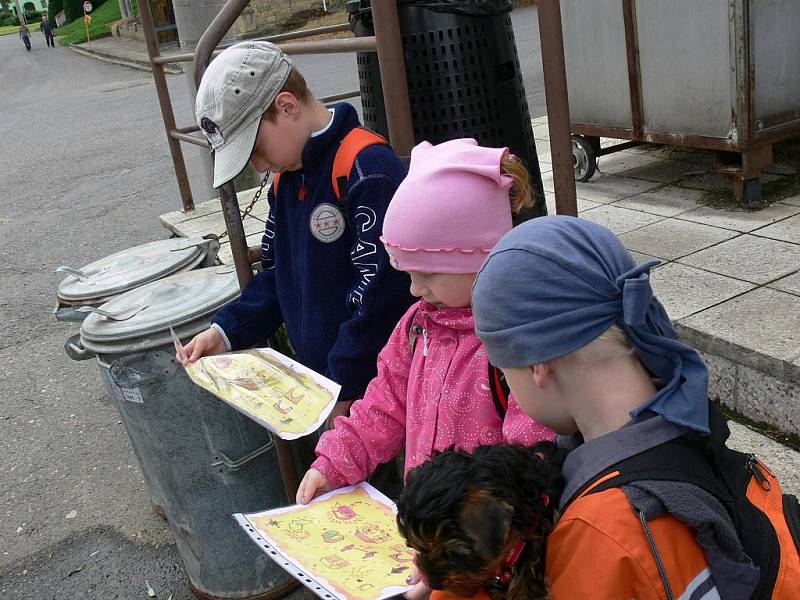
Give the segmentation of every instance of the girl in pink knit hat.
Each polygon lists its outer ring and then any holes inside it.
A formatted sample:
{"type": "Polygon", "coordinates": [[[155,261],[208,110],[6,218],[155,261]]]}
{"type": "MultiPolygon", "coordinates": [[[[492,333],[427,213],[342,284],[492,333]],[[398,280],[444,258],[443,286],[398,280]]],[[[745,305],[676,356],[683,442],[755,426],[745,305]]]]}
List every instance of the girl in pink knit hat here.
{"type": "Polygon", "coordinates": [[[382,239],[394,267],[411,275],[411,293],[420,299],[401,319],[378,358],[378,374],[369,385],[363,398],[354,403],[349,417],[337,417],[333,429],[323,434],[315,450],[318,457],[304,477],[297,492],[297,502],[306,503],[318,493],[367,480],[379,464],[386,463],[405,451],[405,473],[429,459],[433,453],[453,447],[469,451],[478,446],[509,442],[528,445],[553,437],[553,432],[524,414],[512,397],[506,405],[496,400],[498,371],[492,367],[475,331],[471,306],[471,289],[477,273],[493,246],[512,228],[512,214],[530,206],[529,176],[523,165],[504,148],[485,148],[472,139],[458,139],[434,146],[424,141],[412,150],[409,173],[396,192],[385,215],[382,239]]]}

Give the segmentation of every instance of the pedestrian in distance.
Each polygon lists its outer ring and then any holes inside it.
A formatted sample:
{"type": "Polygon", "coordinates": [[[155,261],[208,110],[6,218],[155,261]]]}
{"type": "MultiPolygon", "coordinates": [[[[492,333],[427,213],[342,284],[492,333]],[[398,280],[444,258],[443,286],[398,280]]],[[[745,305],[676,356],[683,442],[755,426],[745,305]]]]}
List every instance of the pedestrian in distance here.
{"type": "Polygon", "coordinates": [[[55,46],[54,35],[55,26],[49,20],[45,14],[42,18],[40,25],[40,31],[44,33],[47,45],[52,48],[55,46]]]}
{"type": "Polygon", "coordinates": [[[24,44],[27,51],[30,52],[31,49],[30,32],[26,25],[24,23],[20,25],[19,36],[22,40],[24,44]]]}

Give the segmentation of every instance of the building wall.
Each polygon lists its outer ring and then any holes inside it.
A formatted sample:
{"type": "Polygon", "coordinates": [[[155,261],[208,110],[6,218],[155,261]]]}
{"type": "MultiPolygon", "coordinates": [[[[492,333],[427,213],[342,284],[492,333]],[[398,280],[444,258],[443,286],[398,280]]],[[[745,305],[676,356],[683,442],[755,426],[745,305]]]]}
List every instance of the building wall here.
{"type": "MultiPolygon", "coordinates": [[[[311,9],[323,9],[323,0],[252,0],[234,24],[234,32],[237,37],[251,37],[257,35],[265,35],[281,31],[282,25],[287,22],[292,15],[301,11],[311,9]]],[[[344,10],[345,0],[326,0],[325,4],[328,12],[340,12],[344,10]]]]}

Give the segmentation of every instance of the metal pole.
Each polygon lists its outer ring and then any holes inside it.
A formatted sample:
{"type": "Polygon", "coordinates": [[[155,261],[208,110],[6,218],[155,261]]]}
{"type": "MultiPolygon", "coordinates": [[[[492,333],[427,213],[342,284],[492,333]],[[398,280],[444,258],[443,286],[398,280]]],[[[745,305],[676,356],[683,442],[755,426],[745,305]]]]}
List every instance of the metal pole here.
{"type": "Polygon", "coordinates": [[[414,143],[414,136],[401,36],[396,2],[385,0],[372,1],[372,8],[376,42],[390,140],[396,152],[402,156],[409,156],[414,143]]]}
{"type": "Polygon", "coordinates": [[[570,121],[560,4],[560,0],[541,0],[538,4],[538,21],[540,34],[546,102],[548,118],[557,214],[563,214],[577,216],[577,204],[570,130],[570,121]]]}
{"type": "Polygon", "coordinates": [[[145,35],[147,49],[151,64],[156,90],[160,106],[170,152],[174,167],[180,195],[184,211],[192,210],[194,206],[192,195],[185,163],[179,140],[170,136],[170,131],[176,128],[176,123],[163,66],[154,61],[160,54],[149,0],[140,0],[138,4],[140,17],[145,35]]]}
{"type": "Polygon", "coordinates": [[[26,19],[25,18],[25,14],[20,5],[19,0],[16,0],[17,17],[21,25],[27,25],[26,19]]]}

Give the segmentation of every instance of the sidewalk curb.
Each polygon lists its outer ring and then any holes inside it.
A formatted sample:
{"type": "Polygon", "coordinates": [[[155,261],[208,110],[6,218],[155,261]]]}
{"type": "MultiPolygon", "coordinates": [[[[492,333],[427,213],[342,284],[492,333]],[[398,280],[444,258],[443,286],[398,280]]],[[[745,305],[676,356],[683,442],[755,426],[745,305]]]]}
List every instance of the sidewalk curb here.
{"type": "MultiPolygon", "coordinates": [[[[82,47],[82,46],[71,42],[69,49],[77,53],[99,60],[132,68],[145,71],[153,72],[149,61],[140,60],[129,58],[122,58],[116,55],[82,47]]],[[[180,65],[174,64],[167,64],[163,66],[165,74],[181,74],[185,72],[180,65]]]]}

